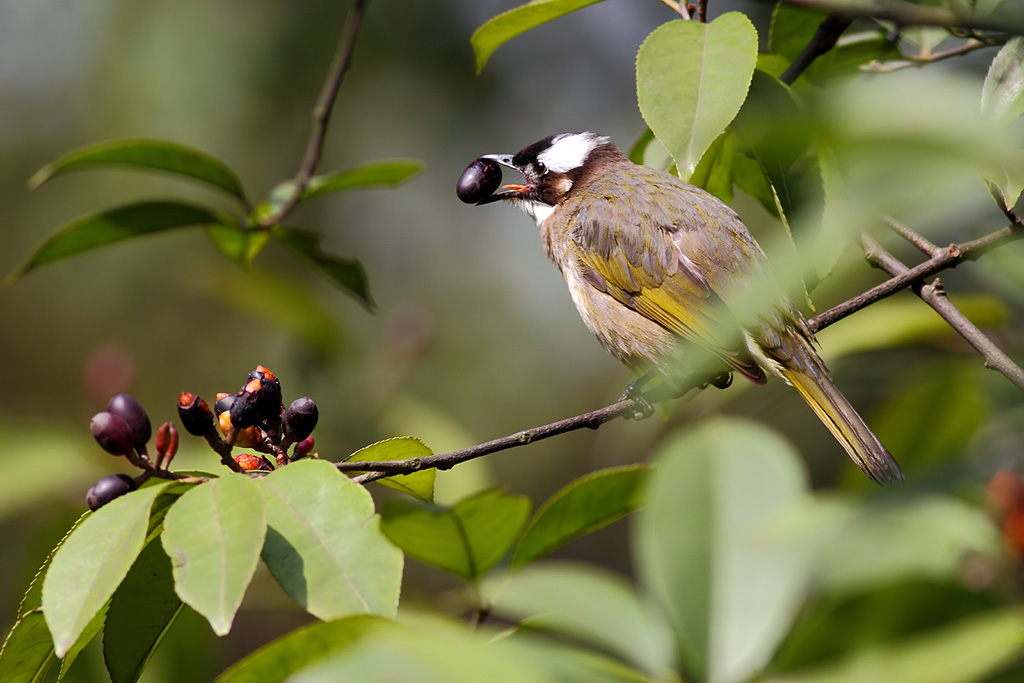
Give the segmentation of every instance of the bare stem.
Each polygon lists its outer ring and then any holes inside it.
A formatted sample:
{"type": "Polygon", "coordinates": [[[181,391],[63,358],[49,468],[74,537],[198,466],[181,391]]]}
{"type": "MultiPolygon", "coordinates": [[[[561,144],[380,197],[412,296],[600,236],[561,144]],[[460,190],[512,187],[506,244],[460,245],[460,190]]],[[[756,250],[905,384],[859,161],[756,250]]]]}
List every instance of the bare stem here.
{"type": "Polygon", "coordinates": [[[900,26],[933,26],[951,28],[1003,31],[1015,34],[1024,34],[1024,21],[1019,15],[1004,11],[997,21],[985,16],[975,16],[970,11],[949,6],[917,4],[900,0],[780,0],[788,4],[842,14],[851,17],[869,17],[893,22],[900,26]]]}

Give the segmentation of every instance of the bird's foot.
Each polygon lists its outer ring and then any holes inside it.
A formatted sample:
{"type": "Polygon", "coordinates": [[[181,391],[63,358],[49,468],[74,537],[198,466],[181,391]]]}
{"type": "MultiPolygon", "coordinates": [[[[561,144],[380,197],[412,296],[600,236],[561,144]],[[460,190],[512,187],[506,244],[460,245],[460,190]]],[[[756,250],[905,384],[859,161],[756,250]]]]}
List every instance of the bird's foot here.
{"type": "Polygon", "coordinates": [[[705,386],[710,385],[714,386],[719,389],[724,389],[730,387],[733,381],[733,374],[730,372],[724,372],[710,379],[705,386]]]}
{"type": "Polygon", "coordinates": [[[641,420],[647,418],[654,414],[654,409],[650,402],[645,398],[642,392],[643,387],[652,379],[653,373],[647,373],[628,385],[626,389],[620,398],[620,401],[628,400],[633,402],[632,406],[633,411],[630,417],[635,420],[641,420]]]}

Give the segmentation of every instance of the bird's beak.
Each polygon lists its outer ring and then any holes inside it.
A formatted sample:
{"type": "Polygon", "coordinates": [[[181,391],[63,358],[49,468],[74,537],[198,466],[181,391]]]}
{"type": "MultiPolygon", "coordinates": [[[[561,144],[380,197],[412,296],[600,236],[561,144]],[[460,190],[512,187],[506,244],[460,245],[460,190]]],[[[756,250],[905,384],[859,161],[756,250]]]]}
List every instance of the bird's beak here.
{"type": "MultiPolygon", "coordinates": [[[[522,198],[526,194],[532,189],[529,185],[517,184],[511,184],[502,186],[493,194],[476,203],[478,206],[501,200],[522,198]]],[[[522,173],[512,162],[513,155],[509,154],[491,154],[484,155],[480,158],[493,160],[502,165],[522,173]]]]}

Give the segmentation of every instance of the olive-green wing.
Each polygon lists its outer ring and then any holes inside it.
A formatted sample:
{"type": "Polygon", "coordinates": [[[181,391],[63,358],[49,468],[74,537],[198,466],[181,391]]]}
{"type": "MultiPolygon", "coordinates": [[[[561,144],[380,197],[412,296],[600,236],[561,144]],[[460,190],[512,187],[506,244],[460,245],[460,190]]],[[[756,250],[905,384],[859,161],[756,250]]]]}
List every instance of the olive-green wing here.
{"type": "Polygon", "coordinates": [[[727,278],[740,268],[743,257],[732,254],[732,229],[710,224],[715,214],[715,205],[704,206],[688,197],[681,203],[678,193],[682,184],[661,184],[630,187],[645,180],[628,177],[611,180],[619,191],[605,193],[598,183],[573,215],[572,236],[578,247],[580,264],[589,283],[658,324],[705,349],[732,369],[757,382],[763,382],[766,376],[747,350],[740,325],[718,294],[715,277],[727,278]],[[639,202],[636,197],[651,196],[651,201],[639,202]]]}

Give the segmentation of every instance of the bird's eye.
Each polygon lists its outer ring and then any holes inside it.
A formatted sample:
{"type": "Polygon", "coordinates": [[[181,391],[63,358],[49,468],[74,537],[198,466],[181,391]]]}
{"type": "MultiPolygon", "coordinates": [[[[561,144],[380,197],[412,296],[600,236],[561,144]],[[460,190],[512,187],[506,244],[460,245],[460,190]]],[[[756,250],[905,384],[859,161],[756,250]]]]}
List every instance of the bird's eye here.
{"type": "Polygon", "coordinates": [[[535,165],[536,170],[539,175],[545,175],[548,171],[547,166],[542,162],[537,161],[535,165]]]}

